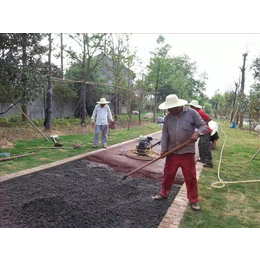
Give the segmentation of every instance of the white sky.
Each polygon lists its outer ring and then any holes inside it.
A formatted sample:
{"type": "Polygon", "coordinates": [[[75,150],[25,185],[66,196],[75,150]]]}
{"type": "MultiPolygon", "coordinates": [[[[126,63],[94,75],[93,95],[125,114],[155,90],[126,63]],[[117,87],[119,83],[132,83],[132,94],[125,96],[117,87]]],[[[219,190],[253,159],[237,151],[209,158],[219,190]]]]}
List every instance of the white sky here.
{"type": "MultiPolygon", "coordinates": [[[[250,67],[253,61],[257,56],[260,57],[260,34],[162,34],[165,38],[165,42],[172,46],[170,53],[170,55],[176,56],[186,54],[194,61],[197,63],[197,72],[200,74],[205,71],[208,75],[208,79],[206,83],[206,94],[210,97],[212,97],[218,89],[222,94],[228,90],[234,89],[234,82],[238,82],[241,72],[240,67],[242,67],[243,61],[243,53],[248,52],[246,64],[246,77],[245,88],[247,92],[250,85],[254,82],[251,74],[250,67]]],[[[132,34],[131,39],[131,44],[137,47],[137,55],[141,57],[145,64],[149,64],[150,52],[157,48],[156,40],[160,34],[132,34]]]]}

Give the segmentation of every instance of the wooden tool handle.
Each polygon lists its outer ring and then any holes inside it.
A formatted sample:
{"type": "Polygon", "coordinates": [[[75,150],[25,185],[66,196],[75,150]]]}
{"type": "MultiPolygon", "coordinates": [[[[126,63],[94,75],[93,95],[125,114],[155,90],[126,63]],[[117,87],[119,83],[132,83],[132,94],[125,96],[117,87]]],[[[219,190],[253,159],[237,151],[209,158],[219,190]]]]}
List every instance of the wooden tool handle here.
{"type": "Polygon", "coordinates": [[[161,157],[161,156],[143,165],[127,174],[123,177],[123,179],[127,178],[130,175],[138,171],[155,162],[176,151],[180,149],[186,145],[192,142],[193,141],[189,140],[176,147],[170,150],[164,154],[164,157],[161,157]]]}
{"type": "Polygon", "coordinates": [[[12,159],[24,157],[36,154],[34,153],[29,153],[31,154],[27,154],[14,156],[4,158],[0,158],[0,161],[12,160],[12,159]]]}

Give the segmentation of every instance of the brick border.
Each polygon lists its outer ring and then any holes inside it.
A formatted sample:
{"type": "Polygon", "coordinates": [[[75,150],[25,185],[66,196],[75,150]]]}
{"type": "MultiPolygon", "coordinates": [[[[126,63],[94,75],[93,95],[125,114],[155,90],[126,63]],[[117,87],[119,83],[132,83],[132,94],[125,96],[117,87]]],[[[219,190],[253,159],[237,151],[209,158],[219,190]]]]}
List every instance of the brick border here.
{"type": "MultiPolygon", "coordinates": [[[[88,156],[99,152],[104,151],[102,148],[95,151],[89,152],[72,157],[71,157],[58,161],[47,164],[37,167],[29,169],[28,169],[14,173],[5,175],[4,176],[0,176],[0,182],[6,181],[11,179],[29,174],[35,173],[36,172],[54,167],[70,162],[84,158],[88,156]]],[[[138,138],[134,138],[134,139],[129,140],[121,143],[110,146],[106,149],[112,149],[118,146],[122,145],[138,140],[138,138]]],[[[162,131],[159,131],[154,133],[148,134],[150,135],[154,135],[159,133],[162,131]]]]}
{"type": "MultiPolygon", "coordinates": [[[[189,205],[189,202],[187,198],[187,192],[185,183],[183,183],[183,184],[177,195],[169,208],[166,213],[159,225],[158,228],[179,228],[181,222],[188,205],[189,205]]],[[[196,163],[196,167],[197,179],[199,179],[201,173],[203,168],[203,164],[201,163],[196,163]]]]}

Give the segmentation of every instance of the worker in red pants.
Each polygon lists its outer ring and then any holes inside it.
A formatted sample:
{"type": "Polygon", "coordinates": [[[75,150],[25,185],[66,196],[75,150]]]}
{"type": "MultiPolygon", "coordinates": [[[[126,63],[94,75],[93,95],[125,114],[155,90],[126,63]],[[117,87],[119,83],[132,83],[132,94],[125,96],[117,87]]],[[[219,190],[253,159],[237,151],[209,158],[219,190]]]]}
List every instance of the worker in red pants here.
{"type": "Polygon", "coordinates": [[[189,140],[193,141],[188,144],[175,152],[175,153],[167,155],[164,170],[161,192],[154,197],[155,200],[160,200],[168,197],[177,171],[180,166],[182,168],[187,189],[187,196],[193,210],[200,210],[198,194],[198,185],[196,176],[195,159],[195,143],[199,136],[203,135],[207,130],[207,126],[205,122],[195,110],[183,106],[188,103],[187,100],[179,99],[176,95],[172,94],[167,96],[164,103],[160,104],[159,109],[168,109],[168,113],[164,120],[161,141],[161,157],[165,157],[166,152],[189,140]]]}

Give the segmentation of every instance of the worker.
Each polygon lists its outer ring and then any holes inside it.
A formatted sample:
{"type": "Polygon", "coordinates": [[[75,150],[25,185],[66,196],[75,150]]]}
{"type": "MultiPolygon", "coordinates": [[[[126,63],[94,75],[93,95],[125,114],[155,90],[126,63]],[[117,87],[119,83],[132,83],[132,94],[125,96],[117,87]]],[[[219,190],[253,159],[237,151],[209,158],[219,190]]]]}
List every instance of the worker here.
{"type": "Polygon", "coordinates": [[[109,105],[106,104],[111,103],[104,98],[101,98],[100,101],[96,102],[99,103],[96,105],[91,118],[92,119],[91,123],[94,127],[95,123],[95,119],[96,117],[95,136],[94,134],[93,148],[97,148],[97,147],[99,140],[99,135],[101,131],[102,133],[102,144],[103,148],[107,148],[107,142],[108,122],[108,116],[112,123],[114,123],[109,105]]]}
{"type": "Polygon", "coordinates": [[[211,129],[212,129],[210,139],[210,149],[213,150],[216,148],[216,143],[219,139],[218,130],[218,123],[214,122],[216,121],[211,120],[208,124],[211,129]]]}
{"type": "Polygon", "coordinates": [[[207,129],[206,133],[202,136],[200,137],[198,145],[199,147],[200,160],[197,161],[202,162],[204,167],[214,168],[213,167],[211,150],[210,149],[210,138],[212,129],[210,128],[208,124],[211,120],[211,117],[207,114],[205,112],[199,104],[200,103],[196,100],[192,100],[189,104],[191,108],[197,111],[202,118],[206,123],[207,125],[207,129]]]}
{"type": "Polygon", "coordinates": [[[183,106],[188,103],[186,100],[180,99],[175,94],[167,95],[165,102],[159,105],[159,109],[168,110],[168,114],[165,116],[162,133],[161,142],[161,152],[160,156],[163,158],[166,157],[164,168],[164,174],[162,182],[162,187],[160,193],[153,197],[156,200],[160,200],[168,197],[177,171],[180,166],[182,169],[187,189],[187,197],[193,210],[200,210],[198,194],[198,187],[195,164],[195,143],[199,136],[204,134],[207,130],[207,126],[205,122],[196,111],[183,106]],[[174,148],[187,141],[187,140],[191,140],[191,142],[175,152],[166,156],[165,153],[174,148]]]}

